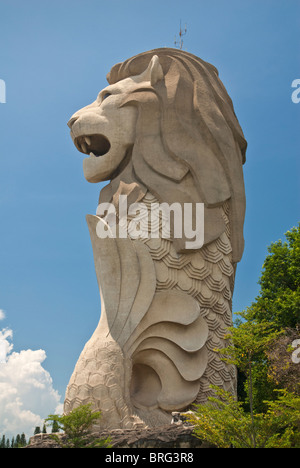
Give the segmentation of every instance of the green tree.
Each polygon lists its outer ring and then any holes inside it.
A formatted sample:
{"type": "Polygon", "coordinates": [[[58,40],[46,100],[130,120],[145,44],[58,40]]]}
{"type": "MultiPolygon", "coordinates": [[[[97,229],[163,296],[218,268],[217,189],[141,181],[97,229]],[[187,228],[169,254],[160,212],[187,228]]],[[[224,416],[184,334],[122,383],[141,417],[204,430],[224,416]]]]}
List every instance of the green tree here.
{"type": "Polygon", "coordinates": [[[23,447],[27,445],[26,438],[25,434],[23,433],[22,432],[20,439],[20,447],[23,447]]]}
{"type": "Polygon", "coordinates": [[[52,433],[56,433],[59,432],[59,425],[57,421],[55,420],[54,420],[52,425],[52,429],[51,431],[52,433]]]}
{"type": "Polygon", "coordinates": [[[15,447],[19,447],[21,444],[21,438],[20,434],[17,434],[15,441],[15,447]]]}
{"type": "Polygon", "coordinates": [[[3,435],[0,444],[0,448],[16,448],[23,447],[27,445],[26,438],[25,434],[23,433],[22,432],[21,437],[19,433],[16,437],[12,437],[11,442],[10,441],[8,438],[6,439],[5,435],[3,435]]]}
{"type": "Polygon", "coordinates": [[[64,433],[63,435],[51,434],[51,436],[62,448],[98,448],[109,447],[110,442],[109,438],[105,439],[98,439],[90,432],[94,423],[100,418],[101,414],[100,412],[93,412],[91,408],[91,404],[82,405],[74,409],[67,415],[49,415],[45,422],[51,421],[50,425],[56,422],[58,426],[64,433]]]}
{"type": "Polygon", "coordinates": [[[263,361],[266,361],[266,351],[270,345],[276,340],[280,332],[275,330],[271,324],[263,321],[259,322],[248,317],[246,313],[239,313],[242,319],[236,320],[236,326],[227,328],[229,332],[224,338],[230,340],[230,344],[218,352],[223,356],[223,360],[238,367],[243,372],[246,377],[246,390],[250,407],[250,415],[252,422],[253,429],[252,434],[254,438],[253,444],[255,445],[254,401],[254,376],[261,367],[263,361]]]}
{"type": "Polygon", "coordinates": [[[34,431],[34,435],[40,434],[41,432],[40,426],[36,426],[34,431]]]}
{"type": "MultiPolygon", "coordinates": [[[[239,398],[244,398],[244,391],[249,386],[249,379],[252,379],[252,386],[247,392],[248,396],[252,391],[252,400],[254,408],[258,411],[265,411],[266,407],[264,400],[272,400],[276,398],[276,391],[284,382],[286,376],[285,388],[297,392],[296,385],[292,386],[291,378],[287,374],[295,373],[295,365],[292,366],[291,353],[285,355],[286,366],[280,365],[283,361],[283,352],[278,351],[286,340],[283,336],[297,333],[297,325],[300,321],[300,224],[285,234],[286,242],[279,241],[271,244],[268,250],[268,254],[263,265],[263,270],[259,280],[260,290],[258,297],[246,310],[239,314],[242,318],[237,324],[237,329],[244,326],[252,328],[261,323],[268,335],[267,323],[270,325],[270,333],[280,332],[277,338],[269,343],[267,348],[256,354],[251,365],[252,369],[250,377],[245,376],[244,371],[238,367],[240,380],[243,384],[238,386],[239,398]],[[291,385],[286,384],[288,378],[291,385]],[[280,354],[280,360],[275,361],[280,354]],[[241,325],[246,321],[247,325],[241,325]]],[[[298,380],[294,374],[293,381],[298,380]]]]}
{"type": "Polygon", "coordinates": [[[3,435],[0,443],[0,448],[5,448],[5,435],[3,435]]]}
{"type": "Polygon", "coordinates": [[[249,309],[248,312],[255,319],[259,321],[268,321],[278,329],[289,328],[295,329],[300,322],[300,223],[285,234],[286,239],[285,243],[280,240],[271,244],[268,250],[268,254],[263,265],[263,270],[259,281],[260,287],[259,295],[249,309]]]}
{"type": "Polygon", "coordinates": [[[272,402],[267,402],[268,408],[267,413],[257,413],[253,417],[243,409],[242,403],[235,400],[233,396],[217,387],[213,387],[215,391],[215,397],[209,397],[209,402],[205,405],[197,405],[195,413],[189,413],[186,415],[188,419],[194,426],[194,432],[195,436],[212,444],[219,448],[300,448],[300,398],[286,391],[282,391],[277,400],[272,402]]]}

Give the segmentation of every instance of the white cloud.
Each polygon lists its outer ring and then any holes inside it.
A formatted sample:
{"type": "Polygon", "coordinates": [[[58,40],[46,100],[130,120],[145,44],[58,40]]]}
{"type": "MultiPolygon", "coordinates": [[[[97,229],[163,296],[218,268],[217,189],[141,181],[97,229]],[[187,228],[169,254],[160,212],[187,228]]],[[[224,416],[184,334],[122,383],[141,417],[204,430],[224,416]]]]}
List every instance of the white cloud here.
{"type": "Polygon", "coordinates": [[[0,309],[0,320],[3,320],[5,318],[5,314],[4,310],[0,309]]]}
{"type": "Polygon", "coordinates": [[[13,335],[12,330],[8,329],[3,329],[0,333],[0,434],[10,438],[24,432],[27,438],[33,435],[35,426],[43,426],[44,420],[49,414],[58,413],[62,413],[62,406],[58,392],[53,387],[53,382],[49,372],[44,369],[42,364],[46,358],[46,354],[44,350],[23,350],[19,352],[12,352],[13,345],[10,341],[13,335]]]}

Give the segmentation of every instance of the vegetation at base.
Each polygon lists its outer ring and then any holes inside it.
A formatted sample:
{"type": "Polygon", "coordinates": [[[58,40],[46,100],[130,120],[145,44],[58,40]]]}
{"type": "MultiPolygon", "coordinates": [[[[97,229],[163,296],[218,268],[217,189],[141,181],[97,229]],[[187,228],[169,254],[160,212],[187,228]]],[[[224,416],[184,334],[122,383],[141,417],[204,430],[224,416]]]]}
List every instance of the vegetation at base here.
{"type": "Polygon", "coordinates": [[[205,405],[196,405],[194,413],[186,415],[195,426],[195,435],[221,448],[300,448],[300,364],[292,360],[293,341],[300,338],[300,226],[298,225],[286,233],[286,242],[278,241],[270,245],[263,267],[263,271],[259,283],[261,287],[259,295],[249,308],[237,314],[238,318],[225,337],[229,346],[221,350],[217,350],[224,361],[237,366],[239,379],[237,402],[229,393],[217,387],[212,387],[214,394],[205,405]]]}
{"type": "Polygon", "coordinates": [[[92,427],[101,416],[101,412],[93,412],[91,408],[91,404],[87,404],[79,406],[66,415],[49,415],[45,422],[51,421],[53,424],[56,423],[58,428],[64,432],[62,437],[57,434],[52,434],[51,437],[63,448],[105,448],[110,447],[110,438],[103,439],[95,438],[91,431],[92,427]]]}
{"type": "MultiPolygon", "coordinates": [[[[67,415],[49,415],[44,424],[42,430],[40,426],[35,426],[34,435],[41,434],[46,434],[47,430],[46,426],[51,426],[51,432],[50,436],[61,448],[110,448],[110,438],[102,439],[96,438],[91,432],[92,427],[101,417],[101,412],[93,412],[91,409],[91,403],[86,405],[82,405],[76,408],[67,415]],[[62,430],[63,434],[57,434],[62,430]]],[[[19,433],[16,437],[13,437],[11,441],[3,435],[0,444],[0,448],[20,448],[25,446],[29,443],[23,433],[20,437],[19,433]]]]}
{"type": "Polygon", "coordinates": [[[24,433],[20,434],[15,435],[17,436],[12,438],[11,440],[4,435],[1,437],[0,444],[0,448],[20,448],[26,446],[27,444],[26,438],[24,433]]]}
{"type": "MultiPolygon", "coordinates": [[[[43,429],[42,432],[40,426],[36,426],[35,430],[34,431],[34,435],[40,434],[41,433],[45,433],[43,434],[47,433],[46,426],[46,424],[43,425],[43,429]]],[[[57,432],[54,430],[52,430],[52,432],[57,432]]]]}
{"type": "MultiPolygon", "coordinates": [[[[1,437],[0,435],[0,448],[21,448],[26,446],[29,444],[29,440],[26,440],[26,437],[24,433],[23,433],[12,437],[11,440],[4,435],[1,437]]],[[[39,434],[42,433],[47,433],[46,424],[44,424],[42,429],[42,431],[40,426],[36,426],[33,435],[39,434]]],[[[59,427],[56,421],[53,421],[52,428],[52,433],[59,432],[59,427]]]]}
{"type": "Polygon", "coordinates": [[[265,402],[269,409],[264,413],[255,413],[252,415],[244,410],[242,402],[237,401],[233,396],[217,387],[213,387],[216,397],[210,397],[207,405],[197,405],[197,409],[193,416],[190,413],[188,418],[195,426],[194,432],[197,437],[207,441],[219,448],[300,448],[300,398],[284,390],[279,390],[279,395],[277,400],[265,402]]]}

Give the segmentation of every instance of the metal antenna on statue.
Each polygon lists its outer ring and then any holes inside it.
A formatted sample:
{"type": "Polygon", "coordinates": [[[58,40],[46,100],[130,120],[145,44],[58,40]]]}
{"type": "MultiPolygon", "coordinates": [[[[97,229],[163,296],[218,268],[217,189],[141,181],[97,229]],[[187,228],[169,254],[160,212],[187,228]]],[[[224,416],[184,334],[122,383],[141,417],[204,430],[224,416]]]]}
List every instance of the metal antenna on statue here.
{"type": "Polygon", "coordinates": [[[182,49],[183,45],[183,41],[182,36],[184,36],[187,32],[187,28],[186,23],[184,30],[182,30],[181,25],[181,19],[180,22],[180,26],[179,37],[179,41],[177,41],[177,38],[175,34],[175,40],[174,42],[175,46],[181,49],[182,49]]]}

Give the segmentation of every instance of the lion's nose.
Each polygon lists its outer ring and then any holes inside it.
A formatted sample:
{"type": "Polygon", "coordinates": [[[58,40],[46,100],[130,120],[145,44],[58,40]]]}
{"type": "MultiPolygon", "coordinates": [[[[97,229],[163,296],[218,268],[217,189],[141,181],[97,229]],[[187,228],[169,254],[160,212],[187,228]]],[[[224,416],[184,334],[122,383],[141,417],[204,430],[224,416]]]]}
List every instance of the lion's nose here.
{"type": "Polygon", "coordinates": [[[74,123],[79,117],[77,116],[73,117],[71,117],[67,124],[70,129],[71,129],[71,128],[74,123]]]}

